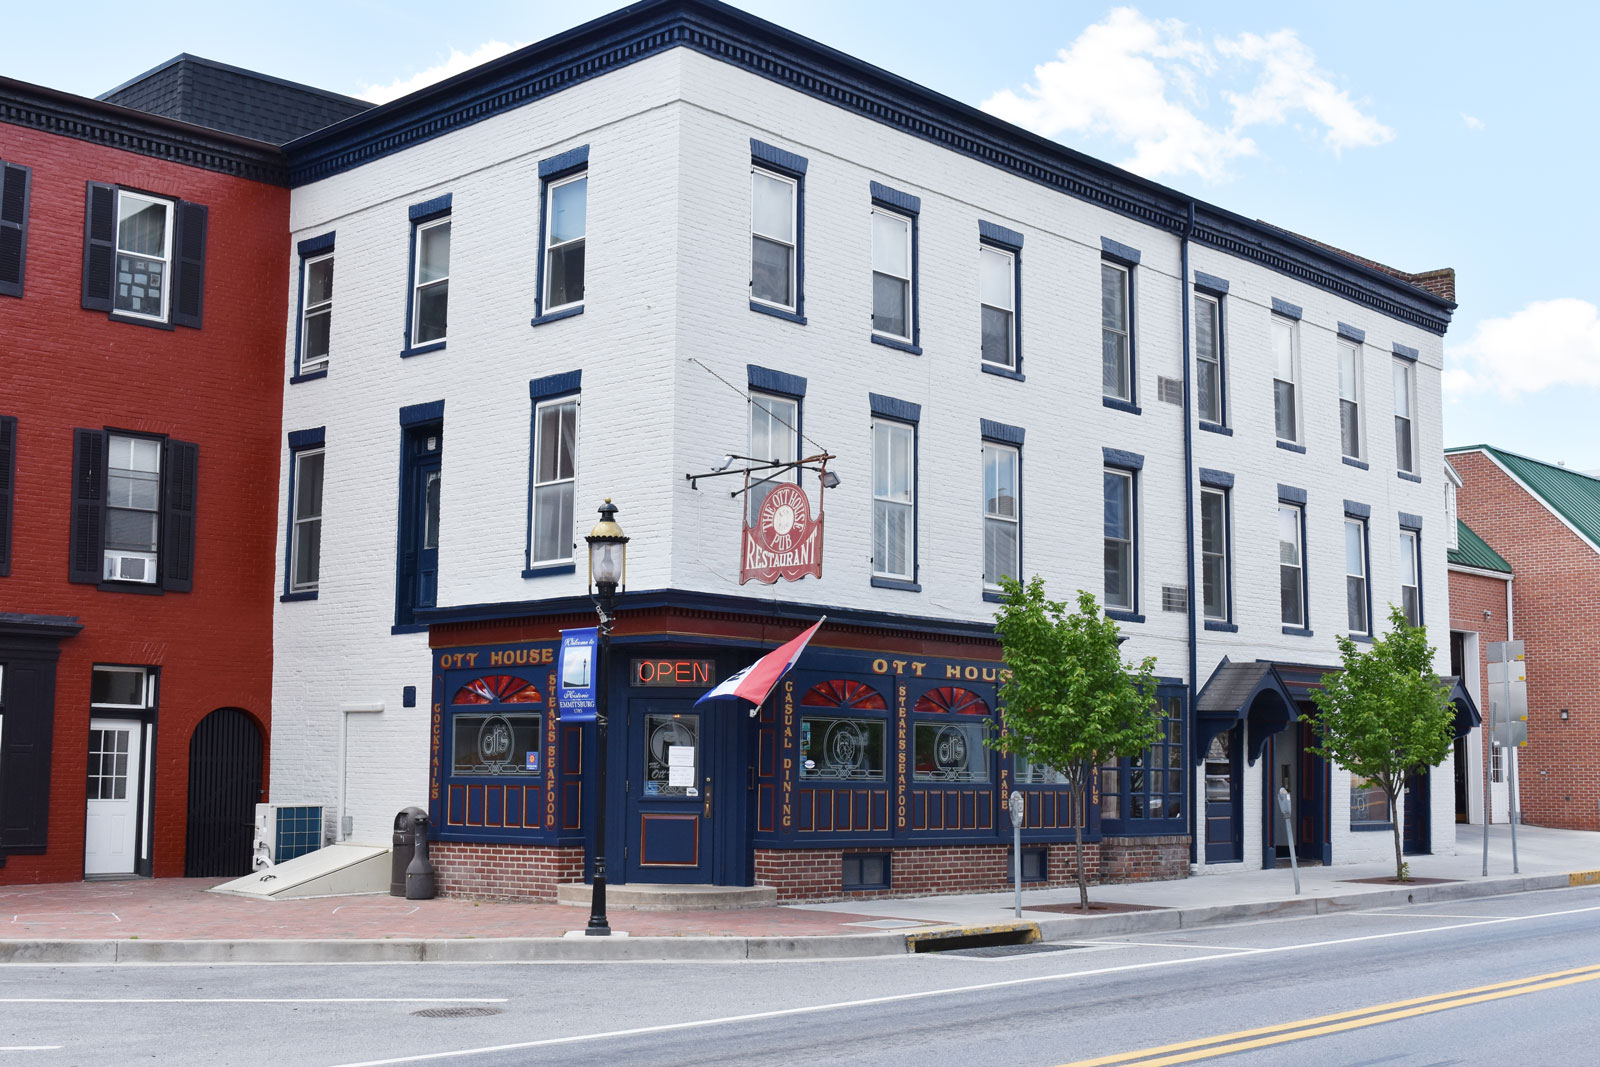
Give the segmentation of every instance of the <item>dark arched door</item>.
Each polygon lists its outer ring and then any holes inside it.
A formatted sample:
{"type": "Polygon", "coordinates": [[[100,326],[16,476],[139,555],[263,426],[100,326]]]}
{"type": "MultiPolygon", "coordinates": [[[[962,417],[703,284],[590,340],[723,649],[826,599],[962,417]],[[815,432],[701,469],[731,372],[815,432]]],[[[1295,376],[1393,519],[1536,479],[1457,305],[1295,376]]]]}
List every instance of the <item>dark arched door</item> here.
{"type": "Polygon", "coordinates": [[[189,749],[188,806],[185,872],[186,877],[238,876],[250,873],[255,804],[259,801],[262,780],[263,744],[260,729],[249,715],[236,708],[219,708],[201,720],[191,738],[189,749]]]}

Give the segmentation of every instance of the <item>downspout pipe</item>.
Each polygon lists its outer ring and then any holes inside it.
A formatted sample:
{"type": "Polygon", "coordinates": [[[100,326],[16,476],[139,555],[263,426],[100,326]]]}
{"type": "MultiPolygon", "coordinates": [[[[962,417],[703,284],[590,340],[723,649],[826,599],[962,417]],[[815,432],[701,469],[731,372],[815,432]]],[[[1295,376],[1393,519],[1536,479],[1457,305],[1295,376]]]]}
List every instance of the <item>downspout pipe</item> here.
{"type": "MultiPolygon", "coordinates": [[[[1191,322],[1190,239],[1195,223],[1195,203],[1190,200],[1181,235],[1181,263],[1180,300],[1182,319],[1183,390],[1186,560],[1188,596],[1187,626],[1188,734],[1191,746],[1195,744],[1194,717],[1193,709],[1197,690],[1197,626],[1195,544],[1195,474],[1193,445],[1191,322]]],[[[1191,780],[1188,808],[1191,864],[1197,861],[1196,829],[1197,825],[1195,796],[1203,796],[1203,790],[1197,791],[1192,780],[1196,757],[1203,754],[1193,752],[1188,755],[1191,780]]]]}

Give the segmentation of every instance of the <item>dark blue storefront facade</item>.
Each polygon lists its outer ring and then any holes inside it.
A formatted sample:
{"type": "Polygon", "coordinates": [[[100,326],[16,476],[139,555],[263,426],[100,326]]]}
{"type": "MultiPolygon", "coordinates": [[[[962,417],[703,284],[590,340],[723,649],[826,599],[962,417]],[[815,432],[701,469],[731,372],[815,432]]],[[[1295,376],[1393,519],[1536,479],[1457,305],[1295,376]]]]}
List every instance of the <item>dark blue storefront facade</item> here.
{"type": "MultiPolygon", "coordinates": [[[[1075,820],[1083,818],[1085,861],[1101,880],[1183,875],[1188,864],[1186,702],[1179,684],[1162,688],[1168,735],[1150,754],[1098,773],[1084,813],[1054,776],[989,749],[1003,668],[992,636],[899,624],[828,623],[759,710],[732,699],[694,705],[704,691],[803,628],[801,616],[748,615],[649,603],[621,613],[609,658],[608,850],[611,882],[775,886],[781,900],[1003,888],[1009,880],[1011,831],[1004,800],[1014,788],[1025,796],[1024,878],[1038,884],[1070,881],[1075,820]]],[[[587,878],[593,851],[594,725],[562,720],[555,694],[559,630],[587,624],[582,615],[473,620],[432,626],[434,671],[430,740],[430,817],[445,891],[550,897],[557,883],[587,878]]]]}

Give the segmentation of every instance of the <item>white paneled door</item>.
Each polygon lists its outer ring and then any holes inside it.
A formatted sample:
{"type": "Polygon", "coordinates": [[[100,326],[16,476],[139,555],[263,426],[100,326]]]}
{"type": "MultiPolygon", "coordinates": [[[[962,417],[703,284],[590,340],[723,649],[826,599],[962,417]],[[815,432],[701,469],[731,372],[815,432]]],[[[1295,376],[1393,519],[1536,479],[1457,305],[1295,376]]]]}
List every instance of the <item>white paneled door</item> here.
{"type": "Polygon", "coordinates": [[[85,849],[85,874],[134,874],[138,829],[138,800],[140,788],[140,723],[131,720],[93,719],[90,724],[87,778],[87,803],[85,849]]]}

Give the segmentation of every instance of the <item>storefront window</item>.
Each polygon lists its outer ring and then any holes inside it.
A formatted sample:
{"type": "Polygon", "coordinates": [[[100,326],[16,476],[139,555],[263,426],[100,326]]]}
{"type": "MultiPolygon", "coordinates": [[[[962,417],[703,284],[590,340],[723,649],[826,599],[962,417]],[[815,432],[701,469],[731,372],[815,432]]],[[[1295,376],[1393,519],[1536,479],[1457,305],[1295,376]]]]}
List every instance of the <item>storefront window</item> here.
{"type": "Polygon", "coordinates": [[[842,718],[804,717],[801,721],[801,778],[858,781],[882,781],[885,777],[884,757],[886,724],[880,720],[842,718]]]}
{"type": "Polygon", "coordinates": [[[1159,693],[1157,698],[1160,726],[1160,735],[1151,747],[1140,754],[1100,768],[1100,814],[1103,822],[1124,820],[1146,824],[1145,831],[1166,832],[1147,824],[1154,822],[1175,822],[1185,817],[1186,771],[1184,761],[1185,746],[1184,701],[1179,693],[1170,690],[1159,693]]]}
{"type": "Polygon", "coordinates": [[[454,718],[453,773],[459,775],[488,776],[516,775],[535,776],[540,773],[540,741],[543,716],[539,713],[517,712],[496,714],[457,714],[454,718]]]}
{"type": "Polygon", "coordinates": [[[1389,820],[1387,798],[1382,788],[1375,779],[1352,775],[1350,797],[1350,814],[1352,828],[1363,826],[1389,826],[1389,820]]]}
{"type": "Polygon", "coordinates": [[[1027,785],[1066,785],[1066,778],[1062,772],[1043,764],[1034,763],[1018,755],[1015,760],[1015,779],[1018,784],[1027,785]]]}
{"type": "Polygon", "coordinates": [[[984,783],[989,782],[989,758],[983,743],[986,731],[982,723],[945,723],[919,722],[914,725],[914,779],[918,781],[984,783]]]}

